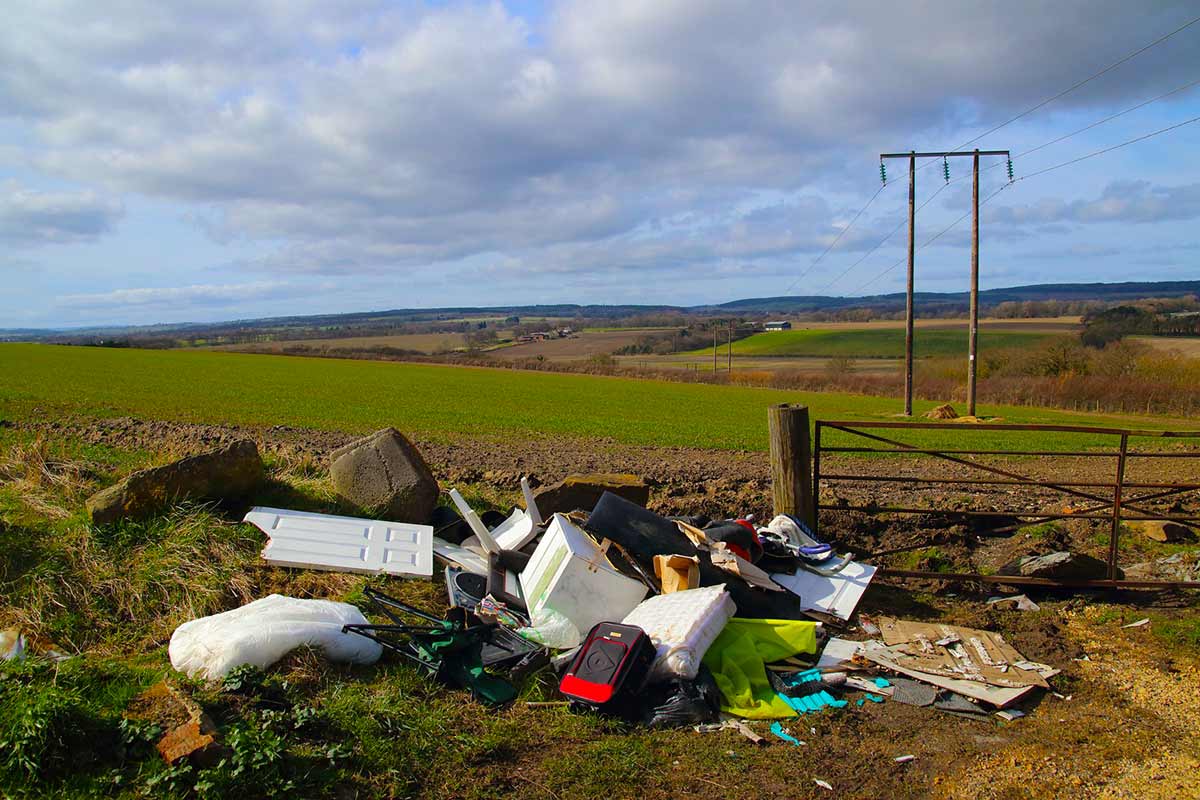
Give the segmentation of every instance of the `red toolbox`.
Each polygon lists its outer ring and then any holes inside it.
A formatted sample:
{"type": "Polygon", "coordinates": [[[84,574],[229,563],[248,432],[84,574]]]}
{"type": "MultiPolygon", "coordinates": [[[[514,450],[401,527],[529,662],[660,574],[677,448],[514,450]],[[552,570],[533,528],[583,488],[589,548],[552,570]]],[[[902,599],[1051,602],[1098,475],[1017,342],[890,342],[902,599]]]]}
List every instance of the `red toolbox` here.
{"type": "Polygon", "coordinates": [[[656,648],[644,631],[636,626],[602,622],[592,628],[560,683],[560,691],[566,696],[602,710],[615,710],[640,690],[656,655],[656,648]]]}

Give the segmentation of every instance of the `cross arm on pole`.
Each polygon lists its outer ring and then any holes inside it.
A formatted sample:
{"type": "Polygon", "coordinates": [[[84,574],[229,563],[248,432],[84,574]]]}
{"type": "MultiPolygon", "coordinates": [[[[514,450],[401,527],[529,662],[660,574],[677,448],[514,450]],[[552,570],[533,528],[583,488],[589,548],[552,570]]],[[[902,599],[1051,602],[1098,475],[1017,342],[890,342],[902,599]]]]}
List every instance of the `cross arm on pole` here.
{"type": "Polygon", "coordinates": [[[1009,156],[1011,151],[1005,150],[1000,150],[976,151],[965,151],[927,152],[885,153],[879,155],[881,159],[903,158],[950,157],[974,157],[977,152],[979,156],[1009,156]]]}

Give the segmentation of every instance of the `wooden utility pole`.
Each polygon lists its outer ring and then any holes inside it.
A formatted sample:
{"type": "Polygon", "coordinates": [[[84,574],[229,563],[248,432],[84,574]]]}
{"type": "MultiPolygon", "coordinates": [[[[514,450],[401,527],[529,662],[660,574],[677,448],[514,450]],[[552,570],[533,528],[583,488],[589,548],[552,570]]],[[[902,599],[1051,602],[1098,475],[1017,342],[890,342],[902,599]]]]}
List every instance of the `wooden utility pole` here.
{"type": "Polygon", "coordinates": [[[913,384],[914,304],[915,230],[915,153],[909,153],[909,190],[908,205],[909,213],[907,265],[906,303],[905,379],[904,415],[912,417],[913,384]]]}
{"type": "Polygon", "coordinates": [[[972,157],[974,164],[974,181],[973,192],[974,204],[972,250],[971,300],[969,343],[968,394],[969,415],[974,415],[978,310],[978,165],[980,156],[1010,156],[1009,150],[981,151],[977,149],[972,151],[881,153],[880,160],[906,158],[909,162],[909,227],[906,302],[905,391],[905,416],[912,416],[913,376],[915,231],[915,188],[916,158],[972,157]]]}
{"type": "Polygon", "coordinates": [[[717,321],[714,321],[713,326],[713,372],[716,373],[718,368],[717,364],[718,354],[718,331],[719,325],[717,321]]]}
{"type": "Polygon", "coordinates": [[[805,521],[811,528],[815,522],[815,506],[813,494],[809,418],[807,406],[781,404],[769,407],[768,412],[773,509],[775,515],[784,514],[793,515],[805,521]]]}
{"type": "Polygon", "coordinates": [[[968,416],[976,416],[976,392],[978,329],[979,235],[979,161],[980,151],[976,149],[973,155],[973,175],[972,198],[973,207],[971,249],[970,319],[969,326],[968,393],[968,416]]]}
{"type": "Polygon", "coordinates": [[[732,374],[732,337],[734,329],[734,324],[731,320],[728,324],[727,343],[727,370],[728,374],[732,374]]]}

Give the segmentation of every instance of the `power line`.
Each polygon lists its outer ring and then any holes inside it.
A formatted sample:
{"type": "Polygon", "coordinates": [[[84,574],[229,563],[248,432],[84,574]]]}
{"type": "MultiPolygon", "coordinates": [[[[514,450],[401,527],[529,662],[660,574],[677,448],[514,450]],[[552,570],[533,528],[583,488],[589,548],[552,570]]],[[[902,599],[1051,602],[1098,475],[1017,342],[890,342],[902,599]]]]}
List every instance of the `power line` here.
{"type": "Polygon", "coordinates": [[[1200,84],[1200,78],[1170,91],[1104,118],[1080,129],[1018,154],[1018,158],[1023,157],[1060,142],[1139,109],[1172,95],[1200,84]]]}
{"type": "Polygon", "coordinates": [[[1056,165],[1022,176],[1016,180],[1024,180],[1056,170],[1124,147],[1139,142],[1146,140],[1196,122],[1200,121],[1200,115],[1176,124],[1120,143],[1056,165]]]}
{"type": "Polygon", "coordinates": [[[784,292],[784,295],[788,294],[799,282],[804,279],[834,247],[887,186],[885,181],[877,190],[860,210],[854,216],[850,221],[838,234],[831,244],[816,258],[802,274],[792,281],[784,292]]]}
{"type": "MultiPolygon", "coordinates": [[[[917,249],[918,252],[931,244],[972,214],[973,209],[966,212],[945,228],[920,245],[917,249]]],[[[894,263],[869,281],[863,284],[861,288],[865,288],[873,284],[885,275],[907,261],[907,255],[894,263]]],[[[1006,183],[979,203],[981,207],[989,202],[1001,192],[1011,185],[1006,183]]]]}
{"type": "MultiPolygon", "coordinates": [[[[1200,84],[1200,78],[1126,109],[1096,121],[1082,128],[1017,154],[1013,157],[1018,159],[1068,139],[1151,104],[1200,84]]],[[[985,171],[992,170],[1004,165],[998,162],[987,167],[985,171]]],[[[966,179],[968,174],[960,177],[952,179],[949,183],[954,183],[966,179]]]]}
{"type": "MultiPolygon", "coordinates": [[[[1020,177],[1012,182],[1003,185],[979,204],[984,205],[1010,186],[1021,181],[1047,173],[1154,137],[1200,121],[1200,115],[1187,120],[1111,146],[1020,177]]],[[[922,250],[946,233],[971,214],[970,209],[941,231],[922,244],[917,250],[922,250]]],[[[906,261],[906,257],[897,261],[860,287],[865,289],[906,261]]]]}
{"type": "MultiPolygon", "coordinates": [[[[835,278],[824,286],[817,290],[818,293],[825,291],[834,285],[879,249],[884,244],[894,236],[903,226],[906,221],[902,220],[895,228],[866,253],[835,278]]],[[[914,213],[918,213],[943,191],[948,184],[943,184],[928,198],[918,207],[914,213]]]]}
{"type": "Polygon", "coordinates": [[[1200,21],[1200,17],[1196,17],[1161,37],[1113,63],[1096,73],[1076,83],[1055,95],[1046,99],[953,149],[957,150],[968,146],[1055,101],[1098,78],[1167,40],[1200,21]]]}

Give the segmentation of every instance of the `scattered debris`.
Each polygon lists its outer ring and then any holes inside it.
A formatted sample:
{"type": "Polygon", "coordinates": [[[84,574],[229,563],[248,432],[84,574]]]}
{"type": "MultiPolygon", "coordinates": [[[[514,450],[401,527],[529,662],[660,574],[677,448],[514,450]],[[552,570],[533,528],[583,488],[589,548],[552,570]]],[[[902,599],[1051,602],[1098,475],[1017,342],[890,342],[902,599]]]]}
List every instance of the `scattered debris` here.
{"type": "Polygon", "coordinates": [[[802,569],[791,575],[777,573],[771,576],[775,582],[800,598],[802,608],[830,614],[842,620],[849,620],[876,572],[876,567],[850,561],[837,575],[824,576],[802,569]]]}
{"type": "Polygon", "coordinates": [[[787,733],[779,721],[772,723],[769,729],[771,733],[782,740],[795,746],[801,746],[806,743],[787,733]]]}
{"type": "Polygon", "coordinates": [[[662,594],[698,588],[700,579],[699,560],[698,556],[686,556],[674,555],[657,555],[653,557],[654,572],[661,584],[662,594]]]}
{"type": "Polygon", "coordinates": [[[1024,611],[1036,611],[1040,610],[1040,606],[1029,598],[1025,593],[1013,596],[1005,597],[991,597],[987,599],[987,604],[992,607],[1004,609],[1014,609],[1024,611]]]}
{"type": "Polygon", "coordinates": [[[1146,626],[1150,624],[1150,618],[1143,618],[1139,620],[1128,624],[1120,626],[1125,629],[1136,628],[1146,626]]]}
{"type": "Polygon", "coordinates": [[[339,516],[255,506],[245,516],[243,521],[254,524],[270,537],[261,555],[271,565],[371,574],[380,573],[430,577],[433,573],[433,530],[431,526],[339,516]]]}
{"type": "Polygon", "coordinates": [[[559,685],[560,692],[599,711],[620,716],[632,716],[636,694],[646,680],[656,657],[655,646],[645,632],[636,626],[602,622],[591,629],[559,685]]]}
{"type": "Polygon", "coordinates": [[[1200,552],[1179,552],[1172,555],[1148,562],[1140,563],[1129,567],[1125,572],[1128,579],[1200,582],[1200,552]]]}
{"type": "Polygon", "coordinates": [[[822,672],[826,672],[843,669],[852,662],[861,650],[861,643],[836,637],[832,637],[827,640],[815,667],[822,672]]]}
{"type": "Polygon", "coordinates": [[[938,696],[938,689],[933,685],[909,678],[899,677],[893,677],[891,681],[892,685],[892,699],[897,702],[920,707],[932,706],[938,696]]]}
{"type": "MultiPolygon", "coordinates": [[[[1023,556],[1001,567],[996,574],[1015,576],[1045,578],[1060,580],[1089,580],[1107,577],[1108,567],[1106,563],[1092,556],[1064,551],[1059,551],[1043,555],[1023,556]]],[[[1117,569],[1118,578],[1122,577],[1121,569],[1117,569]]]]}
{"type": "Polygon", "coordinates": [[[624,618],[623,623],[643,629],[655,644],[657,654],[651,673],[652,678],[665,679],[676,677],[688,679],[695,678],[700,668],[702,658],[734,613],[735,609],[728,593],[722,586],[712,586],[654,596],[643,601],[624,618]]]}
{"type": "Polygon", "coordinates": [[[533,627],[540,627],[540,621],[551,612],[568,620],[579,633],[573,644],[579,644],[579,636],[607,618],[624,618],[646,596],[647,588],[640,581],[627,577],[616,569],[595,540],[561,514],[556,513],[520,577],[533,627]]]}
{"type": "MultiPolygon", "coordinates": [[[[344,624],[342,632],[361,642],[367,642],[398,654],[422,669],[431,677],[446,685],[470,690],[473,696],[481,702],[495,706],[507,704],[516,698],[517,690],[510,682],[487,671],[484,662],[484,645],[494,643],[499,627],[490,625],[467,627],[462,619],[440,619],[396,600],[374,589],[368,588],[363,592],[378,611],[390,620],[385,624],[372,624],[364,621],[344,624]],[[404,616],[416,617],[426,624],[416,625],[405,622],[404,616]]],[[[547,661],[543,659],[538,665],[543,666],[547,661]]]]}
{"type": "Polygon", "coordinates": [[[134,472],[118,483],[91,496],[86,502],[87,510],[94,524],[108,524],[124,519],[142,519],[159,512],[175,503],[187,500],[207,500],[227,503],[247,498],[262,480],[263,466],[256,444],[249,440],[239,440],[217,449],[160,466],[134,472]]]}
{"type": "Polygon", "coordinates": [[[833,786],[829,783],[823,780],[819,779],[814,779],[814,783],[818,786],[829,791],[833,791],[833,786]]]}
{"type": "Polygon", "coordinates": [[[418,449],[402,434],[394,428],[385,428],[335,450],[330,457],[330,477],[337,495],[355,507],[373,515],[406,522],[424,524],[430,521],[440,492],[437,482],[418,449]]]}
{"type": "Polygon", "coordinates": [[[1025,713],[1017,709],[1009,709],[1005,710],[996,711],[995,716],[996,716],[1007,721],[1012,721],[1024,717],[1025,713]]]}
{"type": "Polygon", "coordinates": [[[775,691],[766,673],[765,664],[787,659],[800,653],[816,654],[817,648],[816,633],[819,624],[814,622],[734,618],[730,620],[704,656],[703,661],[712,671],[723,696],[722,710],[733,715],[755,719],[775,719],[795,716],[795,709],[775,691]]]}
{"type": "Polygon", "coordinates": [[[198,766],[213,766],[219,759],[224,749],[217,744],[217,728],[212,720],[195,701],[171,682],[164,680],[151,687],[134,698],[125,712],[127,718],[153,722],[165,731],[155,746],[166,763],[173,764],[186,758],[198,766]]]}
{"type": "Polygon", "coordinates": [[[221,679],[236,667],[248,664],[264,669],[298,647],[307,645],[320,648],[329,660],[369,665],[379,659],[382,649],[379,644],[343,632],[343,625],[367,622],[361,611],[349,604],[323,600],[299,599],[273,594],[233,610],[193,620],[180,625],[172,635],[168,650],[171,666],[191,677],[213,681],[221,679]]]}
{"type": "Polygon", "coordinates": [[[25,657],[27,647],[25,635],[18,629],[7,629],[0,632],[0,660],[7,661],[22,661],[25,657]]]}
{"type": "Polygon", "coordinates": [[[645,508],[649,500],[649,487],[641,477],[629,474],[598,473],[569,475],[558,483],[539,489],[534,496],[538,507],[544,515],[549,516],[555,513],[566,513],[577,510],[591,511],[606,491],[645,508]]]}
{"type": "Polygon", "coordinates": [[[898,756],[893,759],[896,763],[907,763],[912,761],[916,759],[915,755],[907,754],[909,755],[904,755],[898,756]]]}
{"type": "Polygon", "coordinates": [[[733,720],[730,725],[743,736],[756,745],[765,745],[769,743],[765,738],[758,734],[746,724],[740,720],[733,720]]]}

